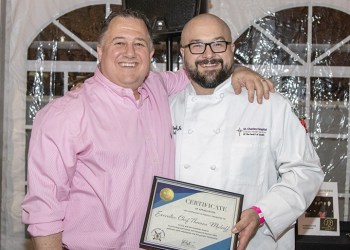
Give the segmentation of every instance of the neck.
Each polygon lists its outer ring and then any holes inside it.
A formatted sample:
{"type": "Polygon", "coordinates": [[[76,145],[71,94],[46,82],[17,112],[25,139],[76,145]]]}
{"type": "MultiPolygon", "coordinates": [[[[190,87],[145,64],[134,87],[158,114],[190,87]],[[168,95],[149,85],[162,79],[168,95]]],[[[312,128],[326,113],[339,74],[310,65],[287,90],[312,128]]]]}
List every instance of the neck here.
{"type": "Polygon", "coordinates": [[[138,89],[134,90],[133,88],[133,93],[136,100],[139,100],[140,96],[140,92],[139,94],[138,89]]]}
{"type": "Polygon", "coordinates": [[[191,82],[192,85],[197,95],[212,95],[214,92],[215,88],[204,88],[200,86],[200,85],[195,82],[191,82]]]}

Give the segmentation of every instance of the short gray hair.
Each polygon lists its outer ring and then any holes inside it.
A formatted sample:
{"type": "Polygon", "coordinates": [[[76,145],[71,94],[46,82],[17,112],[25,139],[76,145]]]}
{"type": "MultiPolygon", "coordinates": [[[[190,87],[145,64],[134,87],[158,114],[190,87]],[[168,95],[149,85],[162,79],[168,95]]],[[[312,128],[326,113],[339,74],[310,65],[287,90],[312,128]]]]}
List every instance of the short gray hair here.
{"type": "Polygon", "coordinates": [[[111,12],[106,19],[102,22],[98,39],[98,43],[101,44],[105,34],[109,27],[110,22],[116,17],[129,18],[133,18],[138,19],[144,22],[147,28],[149,34],[151,45],[152,43],[152,29],[149,20],[142,12],[133,10],[131,9],[125,9],[120,12],[111,12]]]}

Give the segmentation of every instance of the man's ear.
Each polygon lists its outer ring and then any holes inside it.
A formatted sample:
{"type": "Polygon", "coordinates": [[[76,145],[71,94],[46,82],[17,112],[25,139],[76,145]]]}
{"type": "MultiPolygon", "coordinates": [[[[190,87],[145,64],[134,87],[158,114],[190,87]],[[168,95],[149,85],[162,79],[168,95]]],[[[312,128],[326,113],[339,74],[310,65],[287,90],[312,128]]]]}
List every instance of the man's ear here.
{"type": "Polygon", "coordinates": [[[180,48],[180,52],[183,64],[182,66],[184,70],[186,67],[185,68],[186,63],[185,65],[185,59],[184,48],[180,48]]]}
{"type": "Polygon", "coordinates": [[[152,61],[152,58],[155,52],[155,50],[153,47],[150,52],[150,58],[152,61]]]}
{"type": "Polygon", "coordinates": [[[184,48],[180,48],[181,57],[184,59],[184,48]]]}
{"type": "Polygon", "coordinates": [[[99,45],[97,45],[97,51],[98,57],[98,61],[101,62],[102,54],[103,54],[102,47],[99,45]]]}
{"type": "Polygon", "coordinates": [[[231,46],[231,51],[234,52],[235,50],[235,45],[232,41],[231,46]]]}

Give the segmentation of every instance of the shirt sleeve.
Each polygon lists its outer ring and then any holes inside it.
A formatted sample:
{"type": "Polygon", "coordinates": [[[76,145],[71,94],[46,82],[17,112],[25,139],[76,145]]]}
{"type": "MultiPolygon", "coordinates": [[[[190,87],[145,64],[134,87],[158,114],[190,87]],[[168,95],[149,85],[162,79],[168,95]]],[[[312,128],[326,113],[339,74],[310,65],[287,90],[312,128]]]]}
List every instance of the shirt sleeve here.
{"type": "Polygon", "coordinates": [[[300,124],[299,120],[293,112],[289,103],[286,103],[283,109],[278,109],[275,115],[279,117],[272,126],[272,131],[274,131],[274,136],[271,151],[275,154],[276,164],[276,168],[279,178],[278,183],[272,186],[264,197],[256,204],[262,211],[264,215],[267,227],[264,233],[272,236],[276,239],[287,229],[295,224],[297,219],[307,208],[311,204],[321,185],[324,177],[319,158],[304,127],[300,124]]]}
{"type": "Polygon", "coordinates": [[[75,130],[70,126],[71,118],[66,115],[67,111],[56,104],[49,104],[45,108],[38,112],[34,122],[31,136],[28,157],[28,190],[22,205],[22,219],[25,224],[29,224],[28,231],[33,236],[45,236],[63,231],[63,222],[66,206],[69,199],[70,185],[76,163],[75,147],[76,143],[75,130]]]}
{"type": "Polygon", "coordinates": [[[171,71],[159,72],[160,77],[161,77],[169,97],[183,90],[190,82],[189,78],[187,76],[186,72],[182,69],[179,70],[174,72],[171,71]]]}

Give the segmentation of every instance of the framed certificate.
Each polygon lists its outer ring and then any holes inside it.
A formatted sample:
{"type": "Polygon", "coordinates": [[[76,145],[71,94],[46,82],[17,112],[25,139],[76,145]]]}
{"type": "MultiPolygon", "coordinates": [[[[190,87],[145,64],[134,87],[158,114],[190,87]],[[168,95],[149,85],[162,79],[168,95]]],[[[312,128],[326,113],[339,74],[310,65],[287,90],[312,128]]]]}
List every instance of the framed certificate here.
{"type": "Polygon", "coordinates": [[[338,189],[337,182],[323,182],[315,198],[303,215],[298,218],[298,235],[306,235],[329,236],[339,236],[340,234],[339,218],[338,195],[338,189]]]}
{"type": "Polygon", "coordinates": [[[236,249],[237,243],[237,235],[232,235],[231,230],[234,224],[238,222],[242,209],[243,195],[187,183],[155,176],[153,181],[153,185],[140,243],[140,246],[147,249],[204,249],[208,250],[213,249],[227,250],[236,249]]]}

